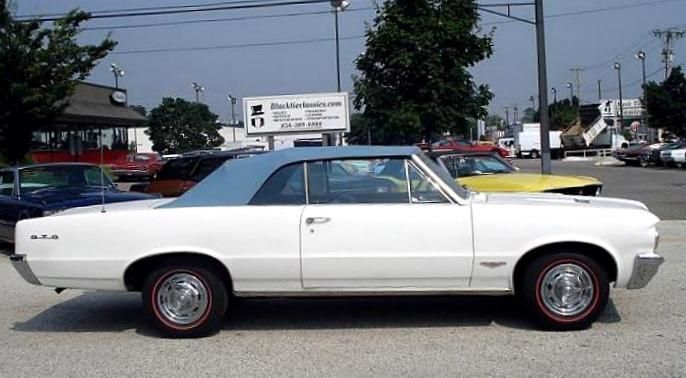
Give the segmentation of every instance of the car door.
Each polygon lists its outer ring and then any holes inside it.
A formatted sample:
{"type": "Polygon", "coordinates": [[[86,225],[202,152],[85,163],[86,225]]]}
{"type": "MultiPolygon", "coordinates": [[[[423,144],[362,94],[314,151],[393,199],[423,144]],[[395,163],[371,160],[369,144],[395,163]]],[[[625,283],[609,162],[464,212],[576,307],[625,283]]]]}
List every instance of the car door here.
{"type": "Polygon", "coordinates": [[[468,287],[473,261],[473,248],[470,206],[450,202],[432,181],[411,162],[403,159],[377,159],[364,162],[319,161],[307,163],[308,203],[301,218],[302,281],[304,289],[321,289],[386,291],[401,290],[447,290],[468,287]],[[336,165],[343,163],[356,166],[370,166],[370,171],[342,176],[334,174],[336,165]]]}

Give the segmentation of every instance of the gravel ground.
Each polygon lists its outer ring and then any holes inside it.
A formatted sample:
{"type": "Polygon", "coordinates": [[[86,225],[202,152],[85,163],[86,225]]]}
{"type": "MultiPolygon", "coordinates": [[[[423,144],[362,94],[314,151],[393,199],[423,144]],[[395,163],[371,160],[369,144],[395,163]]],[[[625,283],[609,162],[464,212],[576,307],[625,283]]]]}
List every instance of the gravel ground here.
{"type": "Polygon", "coordinates": [[[157,338],[141,316],[140,297],[135,294],[103,293],[67,291],[59,295],[46,288],[32,286],[22,281],[6,259],[0,259],[0,276],[5,284],[0,298],[0,373],[1,377],[42,376],[434,376],[659,376],[686,376],[686,302],[686,284],[682,277],[686,267],[683,249],[686,242],[686,221],[669,221],[659,224],[662,235],[660,251],[668,261],[646,289],[634,291],[613,290],[610,304],[599,321],[589,330],[564,333],[536,331],[518,313],[511,298],[468,297],[296,300],[249,300],[236,304],[226,321],[224,330],[215,336],[196,340],[169,340],[157,338]]]}

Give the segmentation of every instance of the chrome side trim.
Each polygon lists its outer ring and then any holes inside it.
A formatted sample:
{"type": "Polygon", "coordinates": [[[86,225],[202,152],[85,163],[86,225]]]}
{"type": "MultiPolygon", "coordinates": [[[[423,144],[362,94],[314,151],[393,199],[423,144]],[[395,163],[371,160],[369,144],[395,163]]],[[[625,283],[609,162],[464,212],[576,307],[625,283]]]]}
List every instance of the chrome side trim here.
{"type": "Polygon", "coordinates": [[[664,261],[663,257],[654,253],[644,253],[636,256],[634,263],[633,272],[627,285],[627,289],[640,289],[645,287],[657,273],[660,266],[664,261]]]}
{"type": "Polygon", "coordinates": [[[31,284],[36,285],[42,285],[39,281],[35,276],[31,270],[25,258],[25,255],[19,255],[15,254],[10,256],[10,260],[12,264],[15,269],[21,276],[24,280],[31,284]]]}
{"type": "Polygon", "coordinates": [[[441,296],[445,295],[456,296],[467,295],[490,296],[500,296],[515,295],[511,289],[501,289],[479,290],[470,289],[440,290],[415,290],[409,289],[407,290],[385,290],[375,291],[365,290],[323,291],[316,290],[298,291],[269,291],[265,292],[247,291],[237,291],[233,294],[238,297],[259,297],[263,298],[268,297],[333,297],[371,297],[394,296],[441,296]]]}

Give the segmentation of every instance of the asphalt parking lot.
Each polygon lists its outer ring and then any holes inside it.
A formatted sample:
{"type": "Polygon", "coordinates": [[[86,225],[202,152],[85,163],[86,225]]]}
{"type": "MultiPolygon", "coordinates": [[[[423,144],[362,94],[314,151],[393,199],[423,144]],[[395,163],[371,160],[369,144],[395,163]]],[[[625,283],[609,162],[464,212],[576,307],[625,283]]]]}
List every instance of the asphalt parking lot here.
{"type": "MultiPolygon", "coordinates": [[[[0,376],[412,376],[651,376],[684,376],[686,371],[686,281],[682,278],[686,267],[686,221],[665,221],[660,224],[661,240],[659,251],[667,260],[657,277],[645,289],[635,291],[613,290],[610,304],[601,318],[592,328],[584,331],[563,333],[537,331],[519,314],[513,299],[500,297],[474,297],[266,300],[245,300],[232,307],[222,332],[209,338],[194,340],[160,340],[143,319],[140,298],[138,294],[98,293],[69,290],[59,295],[48,288],[31,286],[23,281],[4,258],[0,259],[0,276],[4,284],[0,300],[0,376]]],[[[626,167],[594,167],[588,163],[555,162],[555,173],[581,173],[601,178],[606,184],[605,195],[643,200],[665,220],[670,215],[686,218],[684,195],[678,202],[678,186],[670,183],[686,183],[686,171],[655,171],[626,167]],[[651,177],[672,177],[671,181],[657,181],[654,189],[650,184],[651,177]],[[660,194],[663,198],[650,198],[645,189],[660,194]],[[668,203],[682,210],[672,212],[668,203]],[[649,176],[636,179],[635,172],[649,176]]],[[[536,167],[537,161],[517,162],[525,170],[536,167]]]]}

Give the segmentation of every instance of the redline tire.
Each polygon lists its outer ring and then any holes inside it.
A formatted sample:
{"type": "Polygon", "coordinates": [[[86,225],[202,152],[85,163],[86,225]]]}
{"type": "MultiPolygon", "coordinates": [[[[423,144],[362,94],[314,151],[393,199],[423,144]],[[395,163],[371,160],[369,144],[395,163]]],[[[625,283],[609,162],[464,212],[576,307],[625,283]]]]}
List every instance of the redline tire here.
{"type": "MultiPolygon", "coordinates": [[[[544,329],[561,331],[586,329],[601,315],[607,304],[609,296],[609,283],[606,271],[594,260],[581,254],[569,252],[561,252],[555,254],[542,256],[533,260],[526,268],[524,277],[519,295],[525,308],[533,320],[544,329]],[[578,300],[578,308],[568,314],[562,313],[569,309],[557,308],[550,302],[554,302],[555,294],[559,294],[551,282],[545,280],[550,274],[558,272],[568,274],[567,269],[578,274],[576,278],[580,281],[584,281],[591,286],[580,290],[582,298],[573,298],[578,300]],[[542,294],[547,290],[552,293],[547,295],[542,294]],[[586,298],[585,293],[591,293],[586,298]]],[[[573,289],[557,287],[558,291],[571,292],[573,289]]]]}
{"type": "Polygon", "coordinates": [[[207,336],[218,332],[221,327],[228,303],[228,295],[226,287],[216,273],[210,269],[187,264],[167,264],[157,269],[148,276],[144,285],[142,296],[145,311],[150,320],[163,336],[177,338],[190,338],[207,336]],[[175,309],[190,312],[185,317],[175,313],[175,309]],[[197,313],[193,313],[194,309],[198,309],[197,313]]]}

